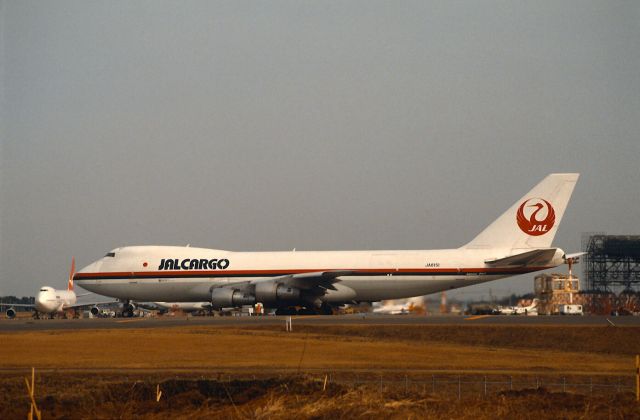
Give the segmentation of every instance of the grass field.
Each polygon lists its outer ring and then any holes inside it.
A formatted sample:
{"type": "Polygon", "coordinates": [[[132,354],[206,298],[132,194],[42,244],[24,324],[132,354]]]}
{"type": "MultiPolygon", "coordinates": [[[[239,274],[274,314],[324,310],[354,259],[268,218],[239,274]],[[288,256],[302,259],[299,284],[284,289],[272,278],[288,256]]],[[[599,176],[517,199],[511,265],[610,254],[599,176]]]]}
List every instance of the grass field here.
{"type": "Polygon", "coordinates": [[[574,391],[563,394],[547,388],[493,392],[478,399],[478,393],[467,393],[468,403],[462,404],[449,393],[434,395],[426,386],[413,388],[381,387],[365,383],[347,385],[338,381],[329,382],[329,391],[322,392],[322,377],[403,377],[414,382],[428,375],[509,375],[518,377],[595,378],[627,377],[631,382],[634,371],[634,354],[640,352],[640,328],[508,326],[345,326],[302,326],[289,333],[277,327],[204,327],[26,332],[0,334],[0,385],[2,392],[0,418],[10,418],[17,413],[25,414],[28,406],[22,377],[34,366],[38,371],[40,400],[50,417],[94,417],[111,418],[118,413],[153,418],[169,416],[282,418],[293,417],[342,417],[384,415],[400,418],[432,416],[438,417],[495,418],[496,409],[505,416],[571,418],[640,418],[640,406],[634,404],[632,393],[583,395],[574,391]],[[166,398],[159,404],[153,399],[154,385],[162,384],[166,398]]]}

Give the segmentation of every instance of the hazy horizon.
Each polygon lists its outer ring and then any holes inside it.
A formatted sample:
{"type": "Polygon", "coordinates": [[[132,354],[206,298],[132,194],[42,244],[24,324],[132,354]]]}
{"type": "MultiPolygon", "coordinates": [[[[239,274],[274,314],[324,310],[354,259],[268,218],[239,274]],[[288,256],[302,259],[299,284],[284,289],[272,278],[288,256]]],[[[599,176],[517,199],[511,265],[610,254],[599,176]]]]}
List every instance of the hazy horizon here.
{"type": "MultiPolygon", "coordinates": [[[[553,245],[572,253],[580,250],[581,233],[640,234],[640,168],[640,3],[585,1],[500,2],[364,1],[341,2],[161,1],[76,2],[1,1],[0,14],[0,295],[34,295],[41,284],[64,288],[72,255],[80,268],[120,245],[187,245],[233,250],[418,249],[454,248],[465,244],[550,172],[582,173],[553,245]]],[[[462,289],[461,293],[523,293],[533,288],[533,274],[462,289]]]]}

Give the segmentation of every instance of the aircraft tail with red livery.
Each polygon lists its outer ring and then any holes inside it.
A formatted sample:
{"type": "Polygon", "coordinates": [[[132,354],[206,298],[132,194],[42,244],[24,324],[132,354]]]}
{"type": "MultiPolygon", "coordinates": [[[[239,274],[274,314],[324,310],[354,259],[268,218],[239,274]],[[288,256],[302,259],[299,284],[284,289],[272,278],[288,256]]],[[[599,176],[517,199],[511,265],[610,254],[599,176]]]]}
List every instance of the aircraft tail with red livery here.
{"type": "Polygon", "coordinates": [[[550,247],[554,238],[579,176],[577,173],[556,173],[547,176],[531,190],[516,202],[504,213],[471,241],[461,248],[468,249],[495,249],[510,250],[512,254],[529,250],[550,247]]]}

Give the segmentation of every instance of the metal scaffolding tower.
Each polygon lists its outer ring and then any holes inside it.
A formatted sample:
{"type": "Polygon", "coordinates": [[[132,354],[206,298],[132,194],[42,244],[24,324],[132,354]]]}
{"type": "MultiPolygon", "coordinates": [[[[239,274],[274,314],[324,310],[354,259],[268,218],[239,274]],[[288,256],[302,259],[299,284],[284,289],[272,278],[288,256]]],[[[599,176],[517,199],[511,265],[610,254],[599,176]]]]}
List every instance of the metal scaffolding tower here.
{"type": "Polygon", "coordinates": [[[583,251],[587,252],[584,259],[584,279],[588,291],[595,292],[627,292],[631,291],[640,292],[640,236],[606,235],[602,233],[583,234],[582,243],[583,251]]]}

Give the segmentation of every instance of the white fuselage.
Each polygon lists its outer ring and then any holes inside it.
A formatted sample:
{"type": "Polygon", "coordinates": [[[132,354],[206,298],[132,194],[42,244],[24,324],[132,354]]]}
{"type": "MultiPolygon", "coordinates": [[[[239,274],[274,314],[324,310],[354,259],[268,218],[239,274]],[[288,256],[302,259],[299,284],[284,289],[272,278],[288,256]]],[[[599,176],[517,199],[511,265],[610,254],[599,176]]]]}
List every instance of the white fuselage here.
{"type": "Polygon", "coordinates": [[[121,299],[150,301],[191,302],[209,301],[212,289],[261,278],[315,272],[345,270],[350,274],[339,277],[334,285],[336,290],[328,290],[321,300],[328,303],[342,303],[356,301],[376,301],[425,295],[445,290],[458,288],[519,274],[545,269],[561,264],[563,252],[559,250],[554,258],[544,265],[497,268],[488,267],[485,261],[506,256],[511,251],[462,249],[419,251],[341,251],[237,252],[189,247],[157,246],[134,246],[115,249],[106,256],[82,269],[74,277],[77,284],[92,292],[121,299]]]}
{"type": "Polygon", "coordinates": [[[63,312],[66,308],[75,304],[77,298],[75,292],[71,290],[58,290],[48,286],[40,288],[35,300],[35,308],[38,312],[51,314],[54,313],[63,312]]]}

